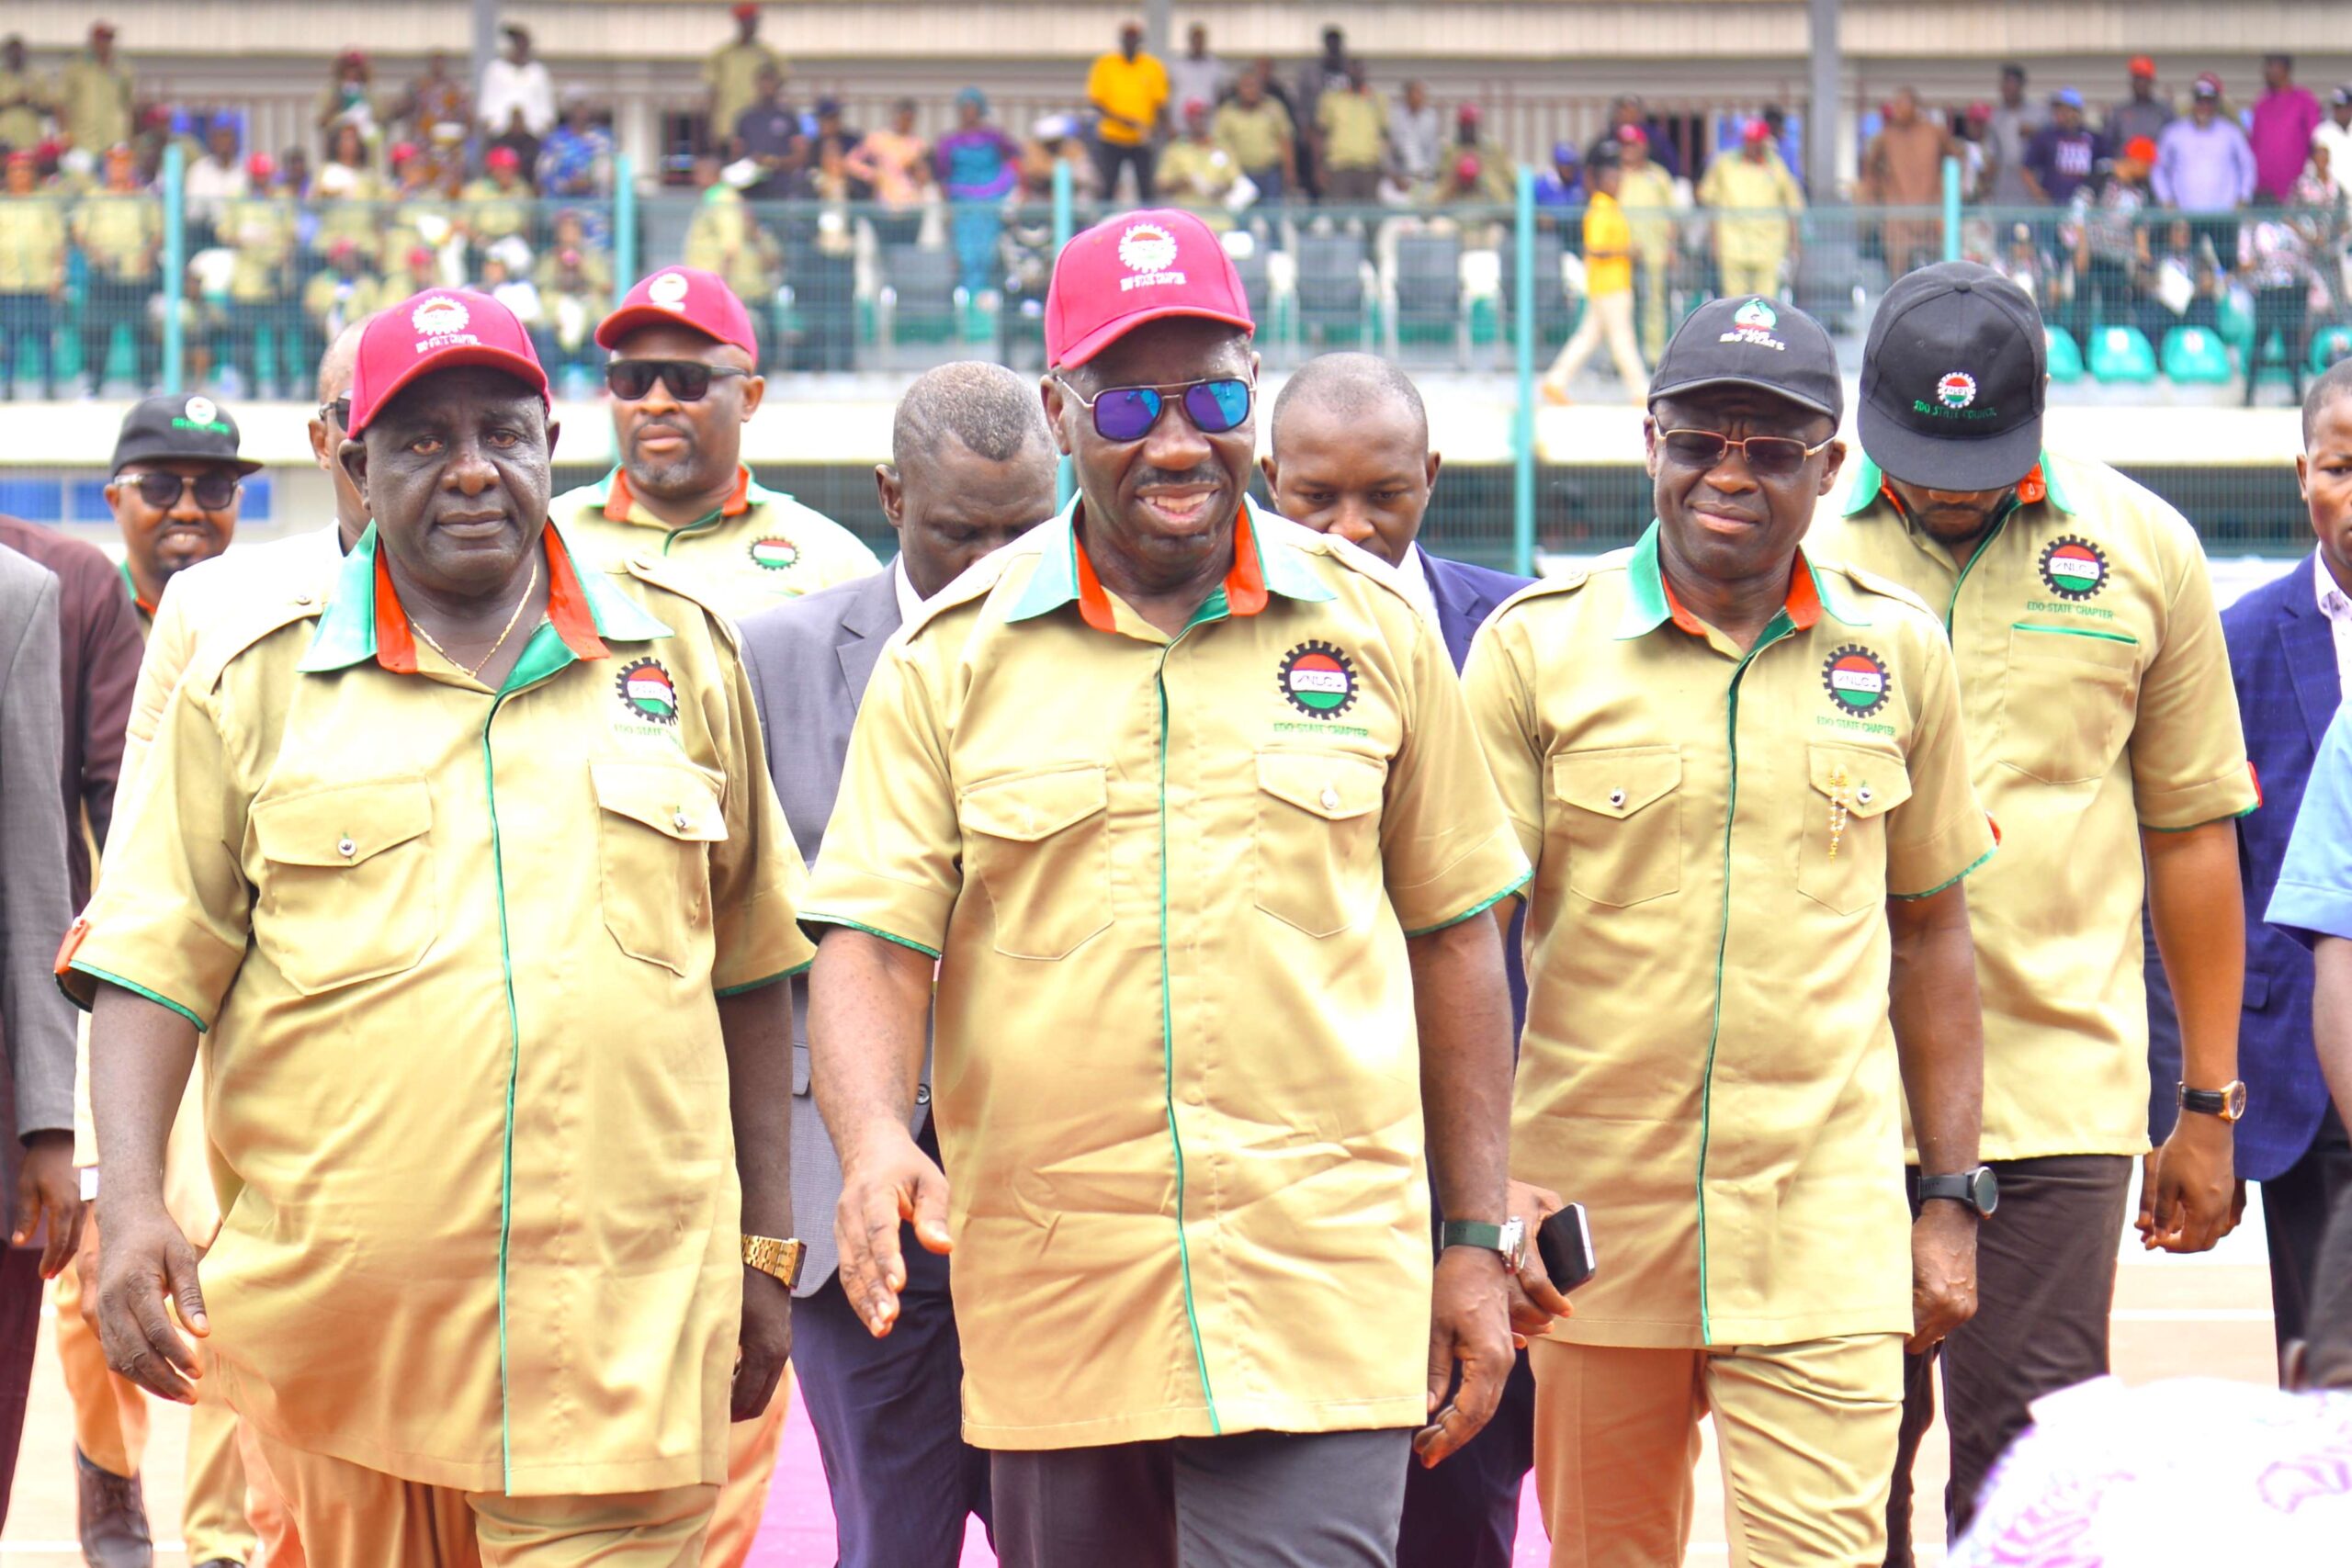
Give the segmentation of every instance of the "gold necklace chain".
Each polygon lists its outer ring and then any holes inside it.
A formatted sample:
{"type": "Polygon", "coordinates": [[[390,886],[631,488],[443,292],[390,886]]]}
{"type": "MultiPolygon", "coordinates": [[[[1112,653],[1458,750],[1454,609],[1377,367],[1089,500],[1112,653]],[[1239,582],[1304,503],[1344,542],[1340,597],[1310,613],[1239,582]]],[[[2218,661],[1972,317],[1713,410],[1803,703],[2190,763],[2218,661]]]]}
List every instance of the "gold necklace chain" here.
{"type": "Polygon", "coordinates": [[[411,625],[440,656],[454,667],[463,670],[469,679],[479,680],[481,671],[498,653],[513,632],[537,584],[539,564],[535,556],[531,564],[531,572],[524,592],[498,637],[482,658],[469,668],[454,658],[431,634],[419,620],[412,617],[411,625]]]}

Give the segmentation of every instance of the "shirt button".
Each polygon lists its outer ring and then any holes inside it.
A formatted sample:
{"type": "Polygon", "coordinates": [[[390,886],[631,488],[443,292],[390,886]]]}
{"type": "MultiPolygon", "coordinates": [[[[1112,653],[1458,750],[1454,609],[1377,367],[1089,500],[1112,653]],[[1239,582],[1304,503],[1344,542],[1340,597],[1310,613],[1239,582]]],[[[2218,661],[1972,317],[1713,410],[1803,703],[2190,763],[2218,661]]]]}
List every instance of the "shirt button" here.
{"type": "Polygon", "coordinates": [[[356,847],[354,840],[346,836],[338,840],[336,850],[339,855],[347,859],[355,856],[356,847]]]}
{"type": "Polygon", "coordinates": [[[915,1097],[915,1103],[919,1106],[926,1106],[931,1103],[932,1096],[931,1088],[927,1085],[919,1084],[915,1097]]]}
{"type": "Polygon", "coordinates": [[[1858,804],[1868,805],[1872,798],[1872,790],[1865,784],[1858,790],[1856,797],[1858,804]]]}
{"type": "Polygon", "coordinates": [[[1334,811],[1340,807],[1340,799],[1335,789],[1327,785],[1321,793],[1320,803],[1326,811],[1334,811]]]}
{"type": "Polygon", "coordinates": [[[1612,791],[1609,797],[1609,804],[1612,808],[1621,809],[1624,807],[1627,798],[1626,792],[1621,788],[1612,791]]]}
{"type": "Polygon", "coordinates": [[[674,828],[681,831],[686,830],[690,824],[688,815],[682,811],[673,814],[673,822],[674,828]]]}
{"type": "Polygon", "coordinates": [[[1184,1092],[1183,1099],[1187,1104],[1197,1107],[1204,1103],[1204,1091],[1197,1084],[1187,1088],[1184,1092]]]}
{"type": "Polygon", "coordinates": [[[295,603],[298,607],[307,608],[314,603],[314,595],[305,593],[297,596],[295,603]]]}

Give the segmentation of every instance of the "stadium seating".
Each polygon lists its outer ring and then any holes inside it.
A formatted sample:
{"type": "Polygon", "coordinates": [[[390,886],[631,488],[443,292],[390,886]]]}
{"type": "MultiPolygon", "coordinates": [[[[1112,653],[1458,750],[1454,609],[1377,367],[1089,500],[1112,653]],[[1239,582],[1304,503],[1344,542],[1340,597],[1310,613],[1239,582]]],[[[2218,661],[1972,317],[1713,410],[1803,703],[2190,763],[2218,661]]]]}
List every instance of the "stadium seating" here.
{"type": "Polygon", "coordinates": [[[2352,356],[2352,328],[2341,324],[2317,329],[2312,333],[2309,366],[2310,370],[2315,374],[2323,373],[2337,361],[2352,356]]]}
{"type": "Polygon", "coordinates": [[[1438,342],[1453,344],[1455,365],[1466,364],[1467,345],[1461,275],[1462,244],[1458,236],[1450,234],[1408,234],[1396,239],[1390,289],[1395,307],[1390,318],[1390,353],[1396,355],[1405,344],[1438,342]]]}
{"type": "Polygon", "coordinates": [[[2119,324],[2101,327],[2092,334],[2088,360],[2091,374],[2101,384],[2149,385],[2158,378],[2157,355],[2145,335],[2135,327],[2119,324]]]}
{"type": "Polygon", "coordinates": [[[1346,234],[1317,235],[1301,234],[1296,248],[1298,269],[1296,288],[1299,334],[1309,351],[1329,348],[1370,349],[1370,292],[1366,286],[1366,267],[1361,238],[1346,234]]]}
{"type": "Polygon", "coordinates": [[[2165,334],[2161,350],[2161,364],[2164,377],[2178,385],[2226,385],[2235,378],[2226,344],[2217,333],[2199,326],[2176,326],[2165,334]]]}
{"type": "Polygon", "coordinates": [[[2045,326],[2045,334],[2047,348],[2047,372],[2053,384],[2069,385],[2080,382],[2086,371],[2081,349],[2071,333],[2062,327],[2045,326]]]}

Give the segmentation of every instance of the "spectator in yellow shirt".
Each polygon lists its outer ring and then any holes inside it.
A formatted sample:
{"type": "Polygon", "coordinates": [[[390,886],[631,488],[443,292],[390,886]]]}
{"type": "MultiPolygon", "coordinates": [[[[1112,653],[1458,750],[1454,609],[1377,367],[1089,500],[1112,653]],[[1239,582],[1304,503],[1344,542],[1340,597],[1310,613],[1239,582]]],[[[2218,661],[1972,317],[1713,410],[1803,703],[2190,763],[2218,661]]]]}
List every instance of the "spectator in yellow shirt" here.
{"type": "Polygon", "coordinates": [[[1711,211],[1719,274],[1719,292],[1725,297],[1747,295],[1777,296],[1780,292],[1782,268],[1796,246],[1797,217],[1804,206],[1803,192],[1772,145],[1770,129],[1762,119],[1750,119],[1744,129],[1741,151],[1736,155],[1718,156],[1710,165],[1697,193],[1700,203],[1711,211]],[[1733,216],[1743,211],[1756,216],[1733,216]]]}
{"type": "Polygon", "coordinates": [[[1376,199],[1388,118],[1385,97],[1369,88],[1366,69],[1361,60],[1351,59],[1347,65],[1348,86],[1344,92],[1326,92],[1319,99],[1314,121],[1321,194],[1329,201],[1366,204],[1376,199]]]}
{"type": "Polygon", "coordinates": [[[91,27],[88,52],[69,62],[61,72],[55,107],[58,119],[72,146],[96,153],[129,140],[132,132],[133,82],[130,72],[114,52],[115,28],[103,21],[91,27]]]}
{"type": "Polygon", "coordinates": [[[62,201],[36,194],[37,157],[29,149],[10,151],[6,163],[6,200],[0,200],[0,356],[6,359],[6,373],[0,380],[0,398],[13,400],[28,341],[36,345],[40,359],[43,400],[54,399],[54,324],[66,283],[67,238],[62,201]]]}
{"type": "Polygon", "coordinates": [[[1546,402],[1567,405],[1571,381],[1606,339],[1625,392],[1636,403],[1645,400],[1648,378],[1634,332],[1633,235],[1618,199],[1623,171],[1617,142],[1603,141],[1587,168],[1587,181],[1590,195],[1583,224],[1583,254],[1587,277],[1586,308],[1580,322],[1546,375],[1542,389],[1546,402]]]}
{"type": "Polygon", "coordinates": [[[1197,97],[1183,106],[1184,135],[1166,149],[1158,170],[1163,200],[1198,215],[1212,231],[1222,231],[1232,227],[1226,203],[1239,171],[1232,152],[1211,138],[1208,106],[1197,97]]]}
{"type": "Polygon", "coordinates": [[[1149,205],[1156,192],[1154,136],[1170,97],[1169,78],[1160,60],[1143,51],[1143,28],[1131,22],[1121,27],[1119,51],[1098,56],[1090,70],[1086,96],[1098,116],[1096,153],[1104,197],[1116,200],[1121,169],[1134,169],[1137,205],[1149,205]]]}
{"type": "Polygon", "coordinates": [[[1233,97],[1216,109],[1213,122],[1214,140],[1232,154],[1240,169],[1260,189],[1259,203],[1276,203],[1297,185],[1295,127],[1288,110],[1267,92],[1267,78],[1255,67],[1239,79],[1233,97]]]}
{"type": "Polygon", "coordinates": [[[1662,353],[1667,338],[1668,276],[1676,248],[1674,178],[1653,155],[1649,134],[1639,125],[1623,126],[1619,138],[1623,165],[1618,198],[1628,216],[1634,256],[1639,274],[1637,299],[1640,344],[1646,358],[1655,361],[1662,353]]]}

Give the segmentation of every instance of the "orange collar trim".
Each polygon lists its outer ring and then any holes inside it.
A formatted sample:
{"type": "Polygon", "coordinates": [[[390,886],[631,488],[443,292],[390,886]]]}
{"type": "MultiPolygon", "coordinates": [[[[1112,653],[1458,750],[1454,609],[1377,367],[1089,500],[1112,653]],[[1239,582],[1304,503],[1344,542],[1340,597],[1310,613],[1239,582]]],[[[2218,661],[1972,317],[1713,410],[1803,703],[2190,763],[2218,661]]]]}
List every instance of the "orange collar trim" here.
{"type": "MultiPolygon", "coordinates": [[[[1268,604],[1270,596],[1250,519],[1250,508],[1245,504],[1237,511],[1233,543],[1234,561],[1222,583],[1229,615],[1249,616],[1261,613],[1268,604]]],[[[1071,537],[1080,615],[1086,625],[1103,632],[1116,632],[1116,623],[1110,599],[1091,562],[1078,527],[1072,525],[1071,537]]]]}
{"type": "MultiPolygon", "coordinates": [[[[550,526],[542,535],[549,587],[545,615],[569,649],[582,661],[608,658],[609,650],[599,635],[578,571],[559,534],[550,526]]],[[[374,615],[377,662],[388,672],[412,674],[418,672],[417,640],[413,623],[400,602],[389,570],[387,553],[379,546],[376,551],[374,615]]]]}
{"type": "MultiPolygon", "coordinates": [[[[2043,467],[2038,462],[2016,486],[2017,500],[2020,504],[2029,505],[2040,503],[2048,498],[2049,488],[2043,467]]],[[[1898,513],[1907,516],[1907,511],[1894,490],[1891,480],[1882,477],[1880,494],[1894,506],[1898,513]]]]}
{"type": "MultiPolygon", "coordinates": [[[[639,503],[629,488],[625,468],[616,468],[613,474],[602,515],[609,522],[629,523],[639,503]]],[[[735,485],[718,510],[718,515],[729,518],[741,515],[751,508],[749,491],[752,477],[748,466],[739,465],[735,485]]]]}
{"type": "MultiPolygon", "coordinates": [[[[1792,565],[1791,581],[1782,610],[1799,631],[1811,630],[1822,615],[1822,604],[1813,574],[1801,551],[1792,565]]],[[[1672,624],[1690,636],[1703,638],[1707,628],[1680,604],[1663,570],[1658,573],[1659,583],[1664,592],[1672,624]]]]}

